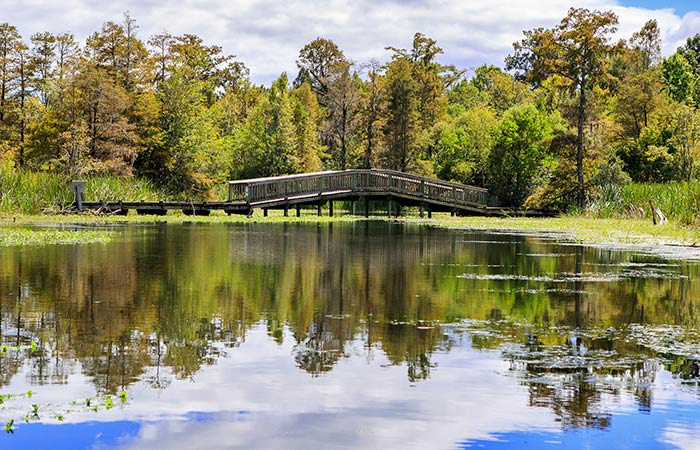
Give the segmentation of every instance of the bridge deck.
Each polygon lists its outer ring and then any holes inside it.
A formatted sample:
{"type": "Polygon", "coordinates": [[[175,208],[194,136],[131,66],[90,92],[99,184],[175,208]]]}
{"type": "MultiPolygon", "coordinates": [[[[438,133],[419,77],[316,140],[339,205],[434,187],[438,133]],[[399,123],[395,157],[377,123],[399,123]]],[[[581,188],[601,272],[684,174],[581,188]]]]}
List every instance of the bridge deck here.
{"type": "MultiPolygon", "coordinates": [[[[489,197],[486,189],[389,170],[358,169],[354,170],[324,172],[244,180],[230,181],[228,200],[216,202],[194,202],[190,201],[170,202],[82,202],[83,208],[125,212],[132,208],[140,213],[163,214],[172,209],[177,209],[189,214],[207,214],[211,210],[223,210],[228,213],[248,214],[254,209],[285,209],[306,205],[317,205],[338,200],[354,201],[365,199],[366,204],[371,200],[387,200],[402,206],[417,206],[428,211],[450,211],[464,214],[495,215],[518,212],[513,210],[489,206],[489,197]]],[[[366,207],[365,214],[369,211],[366,207]]]]}

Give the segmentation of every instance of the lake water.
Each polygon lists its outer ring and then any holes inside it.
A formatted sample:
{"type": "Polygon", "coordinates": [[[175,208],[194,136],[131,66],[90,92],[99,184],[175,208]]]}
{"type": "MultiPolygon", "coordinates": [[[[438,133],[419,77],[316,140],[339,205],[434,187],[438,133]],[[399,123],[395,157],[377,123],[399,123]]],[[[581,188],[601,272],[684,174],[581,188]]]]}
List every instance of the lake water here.
{"type": "Polygon", "coordinates": [[[12,433],[1,431],[0,448],[105,449],[553,449],[700,448],[700,263],[607,248],[583,246],[552,235],[448,230],[383,222],[322,224],[192,224],[119,227],[111,244],[0,248],[0,323],[3,349],[0,355],[0,424],[11,423],[12,433]]]}

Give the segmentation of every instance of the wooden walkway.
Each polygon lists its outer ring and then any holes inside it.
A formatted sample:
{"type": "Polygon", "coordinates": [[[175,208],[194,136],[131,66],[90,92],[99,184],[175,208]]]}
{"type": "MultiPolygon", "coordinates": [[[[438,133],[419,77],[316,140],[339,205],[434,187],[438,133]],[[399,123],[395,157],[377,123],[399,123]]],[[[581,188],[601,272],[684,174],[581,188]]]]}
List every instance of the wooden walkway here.
{"type": "Polygon", "coordinates": [[[126,201],[114,202],[82,202],[82,208],[125,214],[131,208],[142,214],[164,214],[171,209],[180,210],[187,214],[208,215],[211,210],[222,210],[229,214],[249,214],[255,209],[262,209],[267,216],[267,209],[281,209],[288,215],[288,209],[295,209],[298,217],[302,206],[315,205],[320,216],[322,205],[327,203],[329,215],[333,216],[333,201],[351,201],[352,212],[369,216],[371,202],[381,201],[389,215],[399,215],[402,207],[409,206],[418,207],[422,217],[426,212],[430,217],[433,212],[442,211],[466,215],[500,215],[518,212],[514,210],[490,206],[488,193],[486,189],[389,170],[358,169],[354,170],[324,172],[244,180],[230,181],[228,200],[216,202],[130,202],[126,201]],[[354,209],[358,200],[363,210],[358,212],[354,209]]]}

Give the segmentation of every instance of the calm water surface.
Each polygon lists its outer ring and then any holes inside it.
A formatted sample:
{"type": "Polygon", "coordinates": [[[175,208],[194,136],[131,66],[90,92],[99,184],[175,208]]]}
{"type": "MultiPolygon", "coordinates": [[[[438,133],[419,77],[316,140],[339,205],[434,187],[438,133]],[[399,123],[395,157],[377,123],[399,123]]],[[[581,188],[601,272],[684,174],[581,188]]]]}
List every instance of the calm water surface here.
{"type": "Polygon", "coordinates": [[[0,248],[0,390],[0,424],[12,421],[13,432],[0,435],[1,448],[238,449],[415,449],[700,448],[700,267],[698,263],[564,242],[554,236],[444,230],[387,223],[362,222],[346,224],[267,224],[126,226],[111,244],[0,248]]]}

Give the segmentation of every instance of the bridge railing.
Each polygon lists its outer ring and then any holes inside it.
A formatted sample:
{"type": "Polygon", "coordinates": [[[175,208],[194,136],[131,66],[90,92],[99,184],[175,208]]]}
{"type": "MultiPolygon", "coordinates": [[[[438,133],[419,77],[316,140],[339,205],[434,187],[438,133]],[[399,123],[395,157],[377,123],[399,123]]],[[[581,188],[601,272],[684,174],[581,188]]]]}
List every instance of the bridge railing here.
{"type": "Polygon", "coordinates": [[[255,179],[233,181],[229,182],[229,201],[243,201],[254,203],[295,197],[310,196],[340,192],[365,193],[376,192],[397,193],[417,197],[473,206],[484,206],[488,204],[488,195],[486,189],[389,170],[367,169],[357,169],[353,170],[324,172],[255,179]]]}

